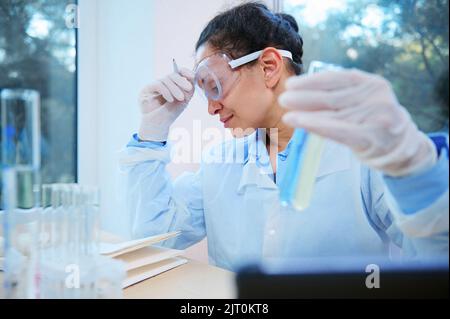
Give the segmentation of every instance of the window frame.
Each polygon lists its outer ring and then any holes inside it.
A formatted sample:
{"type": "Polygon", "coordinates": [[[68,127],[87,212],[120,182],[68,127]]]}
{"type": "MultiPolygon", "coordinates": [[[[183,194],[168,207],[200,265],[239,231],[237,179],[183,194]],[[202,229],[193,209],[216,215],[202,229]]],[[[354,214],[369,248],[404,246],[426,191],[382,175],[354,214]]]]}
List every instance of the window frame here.
{"type": "Polygon", "coordinates": [[[284,12],[284,0],[272,0],[272,5],[273,11],[278,13],[279,12],[284,12]]]}
{"type": "Polygon", "coordinates": [[[99,138],[98,124],[97,65],[97,16],[98,12],[97,5],[97,1],[87,0],[78,0],[79,25],[77,29],[77,82],[78,86],[77,99],[78,103],[77,112],[77,182],[81,184],[92,185],[99,185],[98,166],[98,136],[99,138]]]}

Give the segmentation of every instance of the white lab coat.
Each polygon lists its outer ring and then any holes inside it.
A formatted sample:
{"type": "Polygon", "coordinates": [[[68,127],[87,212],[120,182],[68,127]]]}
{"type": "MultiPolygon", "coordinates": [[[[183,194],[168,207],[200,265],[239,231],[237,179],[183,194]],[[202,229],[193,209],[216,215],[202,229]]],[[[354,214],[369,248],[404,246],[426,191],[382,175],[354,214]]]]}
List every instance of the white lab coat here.
{"type": "MultiPolygon", "coordinates": [[[[126,180],[127,213],[132,220],[134,237],[142,237],[175,230],[183,231],[181,236],[167,242],[167,246],[183,249],[207,237],[209,258],[212,264],[235,271],[247,263],[263,261],[265,257],[277,251],[278,242],[267,236],[272,225],[276,225],[276,235],[286,249],[278,251],[285,256],[300,258],[321,257],[392,256],[394,246],[395,256],[400,251],[405,256],[416,258],[423,256],[448,255],[448,191],[431,205],[412,215],[403,214],[386,188],[381,174],[362,165],[347,147],[328,141],[323,154],[310,207],[304,212],[280,215],[278,187],[271,176],[260,170],[258,154],[262,154],[264,160],[268,160],[267,151],[257,151],[266,148],[256,138],[249,138],[248,154],[244,163],[210,163],[224,149],[228,155],[239,149],[243,139],[225,143],[206,152],[200,170],[196,173],[184,173],[173,184],[164,166],[170,161],[170,147],[148,148],[128,147],[121,154],[121,170],[126,180]]],[[[279,158],[278,173],[283,169],[283,160],[279,158]]]]}

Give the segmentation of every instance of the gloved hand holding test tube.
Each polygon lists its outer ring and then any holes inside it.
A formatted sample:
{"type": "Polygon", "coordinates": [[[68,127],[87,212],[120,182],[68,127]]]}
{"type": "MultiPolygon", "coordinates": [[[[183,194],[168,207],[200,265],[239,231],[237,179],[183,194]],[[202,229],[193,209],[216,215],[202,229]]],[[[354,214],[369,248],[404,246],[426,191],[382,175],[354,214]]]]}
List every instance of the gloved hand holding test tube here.
{"type": "MultiPolygon", "coordinates": [[[[282,206],[286,206],[291,207],[297,210],[302,211],[308,208],[312,197],[317,173],[320,165],[321,157],[324,148],[325,142],[323,138],[317,135],[308,133],[303,129],[296,129],[293,138],[291,149],[291,154],[288,158],[286,170],[280,186],[280,199],[282,206]]],[[[312,61],[308,73],[311,74],[327,70],[337,70],[342,69],[338,66],[317,61],[312,61]]]]}

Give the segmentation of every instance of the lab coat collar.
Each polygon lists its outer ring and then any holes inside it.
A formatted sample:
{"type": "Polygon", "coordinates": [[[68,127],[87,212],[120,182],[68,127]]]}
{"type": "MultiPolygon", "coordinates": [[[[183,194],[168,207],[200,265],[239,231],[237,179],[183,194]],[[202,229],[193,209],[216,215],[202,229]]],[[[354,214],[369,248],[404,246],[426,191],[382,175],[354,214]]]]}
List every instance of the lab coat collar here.
{"type": "MultiPolygon", "coordinates": [[[[246,143],[244,148],[245,152],[244,157],[243,171],[237,191],[242,194],[247,186],[254,185],[259,188],[268,189],[277,189],[277,186],[274,182],[272,177],[273,171],[270,161],[265,142],[265,130],[260,129],[246,138],[241,142],[246,143]]],[[[317,177],[319,179],[325,176],[341,171],[350,169],[352,152],[346,147],[327,140],[325,143],[325,147],[322,155],[317,177]]],[[[278,155],[288,157],[291,149],[292,139],[284,151],[278,155]]]]}
{"type": "Polygon", "coordinates": [[[325,176],[337,173],[343,171],[351,169],[353,155],[351,150],[347,147],[336,143],[330,140],[325,140],[325,147],[321,159],[321,161],[316,179],[319,179],[325,176]]]}
{"type": "Polygon", "coordinates": [[[243,139],[245,153],[244,158],[243,169],[239,185],[237,191],[241,195],[247,186],[253,185],[259,188],[276,190],[277,186],[273,180],[273,170],[266,147],[265,138],[265,129],[258,129],[251,135],[243,139]]]}

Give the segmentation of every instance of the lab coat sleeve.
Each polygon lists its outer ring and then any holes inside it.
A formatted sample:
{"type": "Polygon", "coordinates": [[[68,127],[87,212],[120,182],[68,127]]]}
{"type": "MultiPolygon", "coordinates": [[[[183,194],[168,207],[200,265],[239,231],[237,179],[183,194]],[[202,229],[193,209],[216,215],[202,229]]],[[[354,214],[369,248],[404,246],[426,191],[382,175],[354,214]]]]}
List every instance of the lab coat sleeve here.
{"type": "MultiPolygon", "coordinates": [[[[383,239],[389,240],[402,248],[402,255],[408,259],[419,259],[427,257],[448,256],[449,211],[448,192],[448,184],[443,190],[441,181],[436,178],[449,178],[432,172],[424,172],[422,176],[409,177],[403,181],[406,185],[410,184],[410,192],[420,191],[420,185],[438,188],[439,192],[429,192],[429,195],[416,203],[415,210],[410,204],[406,210],[404,205],[399,204],[405,200],[398,197],[398,192],[389,190],[391,186],[379,172],[362,167],[362,183],[361,188],[367,215],[373,226],[383,239]]],[[[438,164],[431,170],[442,170],[446,165],[448,173],[448,159],[441,157],[438,164]]]]}
{"type": "Polygon", "coordinates": [[[166,170],[166,166],[170,161],[170,144],[144,143],[137,144],[135,139],[120,153],[120,168],[122,176],[127,210],[131,223],[132,238],[140,238],[173,231],[181,231],[181,235],[176,238],[167,241],[162,245],[177,249],[184,249],[203,239],[206,234],[203,209],[203,204],[201,184],[201,171],[194,173],[186,173],[172,182],[171,178],[166,170]]]}

